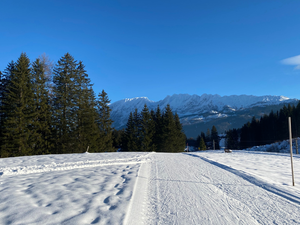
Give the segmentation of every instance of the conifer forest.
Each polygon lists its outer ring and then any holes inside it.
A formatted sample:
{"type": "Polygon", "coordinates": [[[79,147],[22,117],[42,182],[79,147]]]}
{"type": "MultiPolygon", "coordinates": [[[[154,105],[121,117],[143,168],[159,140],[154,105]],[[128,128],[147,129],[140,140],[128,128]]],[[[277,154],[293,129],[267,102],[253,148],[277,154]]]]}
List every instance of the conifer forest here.
{"type": "Polygon", "coordinates": [[[241,128],[237,129],[232,129],[226,132],[226,147],[233,149],[244,149],[255,146],[260,145],[264,145],[285,140],[289,138],[288,117],[291,117],[292,125],[292,138],[298,137],[300,133],[300,101],[296,106],[292,105],[285,106],[276,112],[271,111],[268,116],[266,114],[259,119],[253,117],[251,122],[244,124],[241,128]]]}
{"type": "Polygon", "coordinates": [[[185,144],[185,137],[177,114],[173,114],[169,105],[162,113],[158,107],[156,112],[149,111],[146,105],[142,113],[134,112],[129,116],[126,130],[117,131],[112,128],[113,121],[110,119],[109,96],[104,90],[96,96],[83,62],[75,60],[68,52],[54,65],[45,54],[31,62],[26,53],[22,53],[16,61],[11,61],[0,75],[0,157],[6,157],[30,155],[71,153],[94,152],[101,152],[114,151],[118,148],[130,151],[174,151],[183,151],[185,144]]]}

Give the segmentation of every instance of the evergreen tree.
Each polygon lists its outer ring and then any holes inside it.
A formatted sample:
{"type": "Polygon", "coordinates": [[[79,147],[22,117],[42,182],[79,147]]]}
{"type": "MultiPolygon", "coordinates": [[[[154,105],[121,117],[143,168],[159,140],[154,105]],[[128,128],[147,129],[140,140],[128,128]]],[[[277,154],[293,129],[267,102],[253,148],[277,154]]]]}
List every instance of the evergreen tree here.
{"type": "Polygon", "coordinates": [[[7,98],[8,94],[8,86],[14,70],[15,70],[15,64],[12,60],[11,64],[10,62],[2,74],[0,71],[0,157],[3,157],[9,153],[5,153],[4,155],[4,149],[3,150],[2,152],[2,145],[3,147],[4,148],[4,141],[3,143],[5,137],[3,131],[4,133],[4,121],[7,116],[8,111],[5,111],[4,107],[6,100],[5,102],[5,98],[7,98]]]}
{"type": "Polygon", "coordinates": [[[205,138],[207,148],[210,149],[212,148],[211,133],[209,128],[208,127],[205,138]]]}
{"type": "Polygon", "coordinates": [[[141,151],[145,151],[149,152],[150,151],[155,151],[155,147],[153,142],[153,138],[155,131],[155,124],[153,119],[146,104],[145,104],[143,109],[141,113],[141,151]]]}
{"type": "Polygon", "coordinates": [[[162,132],[163,126],[162,113],[159,106],[157,106],[155,113],[155,115],[153,116],[155,124],[155,132],[153,138],[154,145],[156,146],[156,151],[162,151],[162,146],[163,140],[162,135],[163,137],[162,132]]]}
{"type": "Polygon", "coordinates": [[[230,130],[226,132],[226,147],[229,149],[237,149],[239,148],[239,144],[238,139],[239,137],[237,129],[232,129],[234,130],[230,130]]]}
{"type": "Polygon", "coordinates": [[[74,96],[76,108],[74,109],[76,113],[75,115],[76,119],[75,136],[76,137],[74,149],[75,152],[83,152],[87,150],[87,148],[89,152],[97,152],[99,147],[98,140],[100,133],[97,123],[99,116],[96,109],[96,101],[94,91],[93,91],[91,82],[86,72],[85,67],[80,60],[76,68],[76,77],[75,81],[76,95],[74,96]]]}
{"type": "Polygon", "coordinates": [[[33,99],[34,95],[31,80],[32,77],[30,71],[30,61],[26,54],[22,53],[17,62],[15,68],[12,72],[9,83],[7,87],[7,93],[4,99],[2,105],[2,111],[5,115],[3,120],[2,143],[2,150],[1,154],[4,156],[13,156],[28,155],[32,154],[32,148],[34,143],[30,142],[31,132],[30,127],[33,123],[33,115],[34,111],[33,104],[33,99]]]}
{"type": "Polygon", "coordinates": [[[220,149],[219,143],[219,139],[218,132],[215,126],[213,126],[211,130],[211,141],[214,142],[215,146],[215,149],[220,149]]]}
{"type": "Polygon", "coordinates": [[[173,114],[171,108],[169,104],[166,107],[164,112],[162,116],[162,136],[163,140],[162,145],[162,151],[166,152],[173,151],[177,151],[174,149],[175,147],[176,132],[175,131],[176,127],[173,114]]]}
{"type": "Polygon", "coordinates": [[[175,126],[175,135],[174,146],[174,150],[172,151],[179,152],[183,151],[185,147],[186,137],[183,131],[183,128],[178,115],[176,112],[174,116],[175,126]]]}
{"type": "Polygon", "coordinates": [[[134,124],[133,137],[134,137],[133,141],[134,141],[137,148],[137,149],[133,150],[136,151],[141,151],[141,116],[138,112],[137,108],[136,108],[133,114],[133,120],[134,124]]]}
{"type": "Polygon", "coordinates": [[[202,136],[200,140],[200,146],[199,144],[200,148],[199,146],[200,150],[206,150],[206,147],[205,142],[202,136]]]}
{"type": "Polygon", "coordinates": [[[124,129],[120,130],[113,129],[112,135],[113,137],[113,147],[117,149],[119,148],[123,149],[123,138],[125,134],[125,130],[124,129]]]}
{"type": "Polygon", "coordinates": [[[123,150],[128,151],[137,151],[138,146],[137,146],[135,134],[134,133],[135,125],[133,117],[133,113],[131,111],[126,126],[126,127],[122,143],[123,143],[123,150]]]}
{"type": "Polygon", "coordinates": [[[110,114],[111,110],[109,106],[110,101],[108,98],[107,94],[103,89],[102,92],[99,96],[98,104],[99,118],[100,140],[99,138],[100,151],[112,151],[113,149],[113,145],[112,147],[113,142],[112,135],[113,130],[112,125],[113,121],[110,118],[110,114]]]}
{"type": "Polygon", "coordinates": [[[76,115],[76,98],[74,98],[76,95],[76,84],[75,82],[77,73],[76,72],[77,63],[72,56],[67,52],[58,62],[54,69],[53,84],[53,93],[54,97],[53,102],[53,123],[55,131],[55,137],[54,135],[55,145],[55,151],[52,153],[61,153],[74,152],[75,135],[75,131],[77,126],[76,115]]]}
{"type": "Polygon", "coordinates": [[[34,105],[34,114],[33,123],[30,128],[32,132],[31,141],[34,145],[33,150],[33,154],[37,155],[38,154],[45,154],[50,153],[51,144],[50,140],[51,134],[51,124],[50,103],[49,94],[46,85],[47,81],[47,77],[45,75],[45,71],[43,65],[39,59],[37,59],[32,66],[33,85],[34,99],[33,97],[34,102],[33,107],[34,105]]]}

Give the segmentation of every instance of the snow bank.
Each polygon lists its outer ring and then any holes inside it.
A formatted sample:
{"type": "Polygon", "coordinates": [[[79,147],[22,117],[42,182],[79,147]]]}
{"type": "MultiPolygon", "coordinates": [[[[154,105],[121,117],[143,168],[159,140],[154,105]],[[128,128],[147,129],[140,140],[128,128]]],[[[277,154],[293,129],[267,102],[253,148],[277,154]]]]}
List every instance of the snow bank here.
{"type": "MultiPolygon", "coordinates": [[[[290,153],[290,147],[289,140],[284,140],[284,141],[260,146],[256,146],[249,148],[248,148],[244,150],[251,151],[270,152],[286,153],[290,153]]],[[[296,143],[294,138],[293,141],[293,153],[296,154],[296,143]]],[[[298,152],[300,152],[300,139],[299,137],[297,138],[298,152]]]]}

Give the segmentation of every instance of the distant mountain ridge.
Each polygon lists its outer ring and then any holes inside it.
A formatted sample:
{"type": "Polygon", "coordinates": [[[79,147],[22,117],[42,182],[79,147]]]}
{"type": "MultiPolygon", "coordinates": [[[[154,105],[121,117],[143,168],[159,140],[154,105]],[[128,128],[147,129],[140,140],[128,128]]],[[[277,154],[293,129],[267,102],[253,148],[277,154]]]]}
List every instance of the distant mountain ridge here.
{"type": "Polygon", "coordinates": [[[158,105],[163,110],[169,103],[174,113],[177,112],[184,126],[196,124],[205,123],[209,121],[232,116],[242,111],[246,113],[247,109],[258,107],[258,108],[270,106],[275,106],[283,104],[294,103],[298,102],[298,99],[293,99],[283,96],[274,96],[268,95],[264,96],[242,95],[221,96],[219,95],[204,94],[200,96],[195,94],[194,95],[184,94],[174,94],[174,95],[165,97],[164,99],[156,102],[150,100],[146,97],[140,97],[129,99],[125,99],[112,103],[110,106],[112,110],[111,115],[112,120],[114,121],[113,126],[118,129],[123,127],[126,125],[130,112],[133,112],[137,108],[140,112],[146,103],[149,109],[156,109],[158,105]]]}

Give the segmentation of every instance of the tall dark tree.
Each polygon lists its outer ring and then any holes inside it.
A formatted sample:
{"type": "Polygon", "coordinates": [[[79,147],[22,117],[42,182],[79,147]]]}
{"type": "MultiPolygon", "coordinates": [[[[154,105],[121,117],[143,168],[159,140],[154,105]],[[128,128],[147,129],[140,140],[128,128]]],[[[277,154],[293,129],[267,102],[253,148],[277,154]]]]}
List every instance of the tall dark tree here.
{"type": "Polygon", "coordinates": [[[112,133],[113,131],[112,125],[113,121],[110,118],[110,114],[111,110],[109,106],[110,101],[107,94],[103,89],[100,95],[99,93],[98,105],[99,117],[99,124],[98,124],[100,131],[100,137],[98,141],[100,151],[112,151],[113,147],[112,145],[113,143],[112,133]]]}
{"type": "Polygon", "coordinates": [[[12,62],[10,62],[2,74],[0,71],[0,158],[4,153],[4,148],[2,152],[2,148],[5,146],[2,144],[5,137],[3,131],[4,133],[4,121],[7,116],[8,111],[5,111],[4,106],[6,104],[10,102],[4,100],[7,98],[8,94],[8,85],[15,69],[15,64],[12,60],[12,62]]]}
{"type": "Polygon", "coordinates": [[[123,129],[119,130],[113,129],[113,134],[112,132],[113,140],[113,147],[116,149],[123,148],[122,141],[123,143],[123,138],[125,134],[125,130],[123,129]]]}
{"type": "Polygon", "coordinates": [[[96,101],[94,91],[93,91],[91,82],[86,72],[85,67],[80,60],[76,68],[76,75],[75,83],[76,93],[74,97],[76,107],[74,108],[76,120],[75,134],[73,135],[76,137],[74,149],[77,152],[82,152],[88,149],[88,151],[93,152],[97,152],[99,147],[98,139],[100,134],[99,129],[96,122],[99,117],[97,113],[96,106],[96,101]]]}
{"type": "Polygon", "coordinates": [[[153,116],[155,124],[155,132],[153,138],[154,145],[156,146],[156,151],[160,151],[162,150],[163,138],[162,132],[163,126],[162,113],[159,106],[157,106],[155,113],[155,115],[153,116]]]}
{"type": "Polygon", "coordinates": [[[203,138],[204,137],[201,137],[199,146],[200,150],[206,150],[206,147],[205,142],[203,138]]]}
{"type": "Polygon", "coordinates": [[[5,115],[3,120],[2,143],[1,142],[2,148],[1,154],[4,156],[11,156],[28,155],[32,154],[32,148],[34,143],[30,142],[30,138],[32,134],[32,130],[30,130],[30,127],[33,123],[33,112],[34,114],[33,101],[34,95],[32,85],[32,78],[30,70],[30,61],[26,54],[22,53],[17,62],[15,68],[12,72],[9,83],[7,87],[7,93],[5,97],[4,96],[2,111],[5,115]]]}
{"type": "Polygon", "coordinates": [[[133,114],[131,111],[126,126],[126,127],[123,139],[123,145],[122,149],[126,151],[136,151],[138,150],[138,146],[136,140],[137,139],[135,135],[135,125],[134,121],[133,114]]]}
{"type": "Polygon", "coordinates": [[[226,132],[226,148],[231,149],[235,149],[235,150],[239,149],[239,137],[237,129],[233,129],[226,132]]]}
{"type": "Polygon", "coordinates": [[[48,89],[47,88],[47,79],[43,65],[38,58],[32,65],[33,90],[34,94],[33,102],[34,110],[34,115],[33,122],[30,128],[31,132],[32,130],[31,142],[34,143],[33,152],[36,155],[41,154],[45,154],[50,153],[51,146],[51,114],[50,109],[51,109],[48,89]]]}
{"type": "Polygon", "coordinates": [[[155,131],[155,123],[153,117],[152,117],[146,104],[145,104],[143,109],[141,113],[141,151],[155,151],[155,146],[153,142],[153,139],[155,131]]]}
{"type": "Polygon", "coordinates": [[[211,140],[214,144],[215,145],[215,149],[220,149],[219,143],[219,139],[218,132],[215,126],[213,126],[211,130],[211,140]]]}
{"type": "Polygon", "coordinates": [[[54,84],[53,91],[54,98],[53,101],[53,123],[55,131],[55,149],[54,153],[61,153],[74,152],[75,132],[77,124],[76,117],[76,98],[73,97],[76,96],[76,84],[75,82],[77,73],[76,71],[77,63],[72,56],[67,52],[58,62],[54,69],[53,84],[54,84]]]}
{"type": "Polygon", "coordinates": [[[163,123],[162,130],[162,136],[163,140],[162,147],[162,151],[166,152],[170,151],[174,151],[174,141],[176,137],[175,135],[176,135],[174,131],[176,130],[174,118],[170,105],[168,104],[165,109],[162,118],[162,125],[163,123]]]}
{"type": "Polygon", "coordinates": [[[208,149],[211,149],[212,148],[211,133],[209,128],[208,127],[205,137],[206,145],[208,149]]]}
{"type": "Polygon", "coordinates": [[[186,137],[183,130],[182,123],[181,125],[179,117],[177,113],[176,112],[174,116],[175,126],[175,134],[174,147],[174,151],[179,152],[183,151],[184,150],[186,137]]]}

